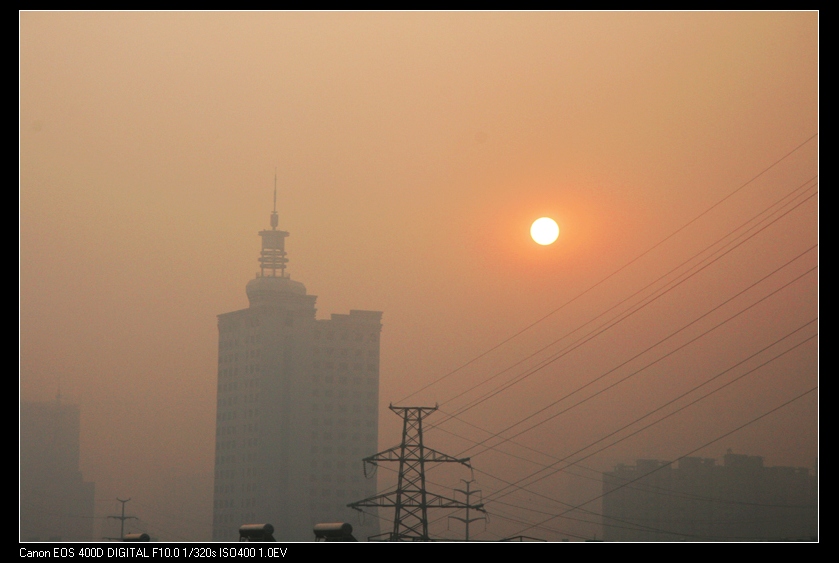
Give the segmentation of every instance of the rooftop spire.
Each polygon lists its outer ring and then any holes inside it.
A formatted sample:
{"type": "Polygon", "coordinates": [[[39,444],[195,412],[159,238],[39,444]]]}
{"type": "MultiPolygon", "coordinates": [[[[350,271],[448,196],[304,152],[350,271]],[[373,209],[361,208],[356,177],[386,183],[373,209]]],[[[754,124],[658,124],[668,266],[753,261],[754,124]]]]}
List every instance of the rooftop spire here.
{"type": "Polygon", "coordinates": [[[274,190],[274,204],[270,219],[272,230],[265,230],[258,232],[262,240],[262,247],[261,254],[259,259],[261,271],[261,277],[286,277],[285,272],[285,268],[288,261],[284,247],[284,240],[289,234],[288,232],[277,230],[278,222],[278,215],[276,206],[277,194],[277,173],[275,167],[274,190]]]}
{"type": "Polygon", "coordinates": [[[278,225],[277,200],[277,170],[275,166],[274,188],[273,201],[273,210],[271,215],[270,222],[273,230],[277,230],[276,229],[278,225]]]}

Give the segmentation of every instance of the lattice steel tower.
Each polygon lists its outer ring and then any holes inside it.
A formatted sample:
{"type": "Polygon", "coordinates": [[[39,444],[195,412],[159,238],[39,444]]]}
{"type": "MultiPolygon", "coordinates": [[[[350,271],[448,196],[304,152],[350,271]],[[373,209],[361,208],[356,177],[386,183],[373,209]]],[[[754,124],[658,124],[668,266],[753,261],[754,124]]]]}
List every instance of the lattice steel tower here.
{"type": "Polygon", "coordinates": [[[395,491],[380,494],[346,505],[357,510],[366,507],[391,507],[395,509],[392,532],[371,538],[392,541],[430,541],[428,531],[428,508],[471,509],[484,512],[483,504],[469,504],[428,492],[426,488],[425,467],[426,463],[455,462],[470,468],[469,458],[456,458],[423,446],[422,423],[425,417],[437,410],[437,407],[397,407],[390,405],[390,409],[403,418],[403,432],[401,444],[364,459],[366,472],[367,464],[377,466],[379,462],[399,462],[398,484],[395,491]]]}

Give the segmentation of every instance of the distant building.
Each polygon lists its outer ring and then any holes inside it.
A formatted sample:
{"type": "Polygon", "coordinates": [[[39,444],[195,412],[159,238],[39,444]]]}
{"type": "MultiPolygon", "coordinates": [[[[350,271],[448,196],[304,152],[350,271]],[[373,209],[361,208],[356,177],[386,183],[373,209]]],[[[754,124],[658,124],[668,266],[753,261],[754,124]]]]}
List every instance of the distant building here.
{"type": "Polygon", "coordinates": [[[603,515],[604,537],[605,541],[773,541],[814,539],[817,534],[817,503],[816,478],[808,468],[778,467],[764,467],[762,457],[736,454],[729,452],[719,467],[714,459],[690,457],[679,460],[678,467],[656,460],[638,460],[635,466],[618,465],[614,471],[603,474],[603,515]]]}
{"type": "Polygon", "coordinates": [[[63,404],[58,397],[55,402],[22,402],[20,408],[20,541],[91,541],[93,537],[94,497],[94,483],[84,481],[79,467],[80,445],[80,413],[77,405],[63,404]]]}
{"type": "Polygon", "coordinates": [[[304,284],[292,280],[285,272],[287,262],[284,241],[289,233],[278,229],[276,208],[271,216],[271,230],[262,230],[261,272],[246,285],[250,307],[218,316],[219,341],[213,539],[217,541],[235,541],[241,524],[271,523],[277,540],[314,541],[313,525],[320,522],[350,521],[360,539],[380,532],[376,516],[359,523],[358,513],[345,507],[348,502],[376,494],[376,480],[364,478],[361,459],[378,451],[379,338],[382,312],[353,310],[346,314],[333,314],[329,320],[316,320],[315,296],[307,294],[304,284]]]}

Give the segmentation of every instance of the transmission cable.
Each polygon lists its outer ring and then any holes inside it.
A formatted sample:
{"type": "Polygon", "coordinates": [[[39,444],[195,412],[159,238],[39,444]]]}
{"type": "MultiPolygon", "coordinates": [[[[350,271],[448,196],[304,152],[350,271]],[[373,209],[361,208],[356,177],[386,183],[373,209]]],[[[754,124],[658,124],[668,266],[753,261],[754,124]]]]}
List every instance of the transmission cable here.
{"type": "MultiPolygon", "coordinates": [[[[772,205],[745,222],[716,241],[703,249],[658,278],[588,321],[534,352],[521,360],[514,363],[490,377],[472,386],[441,403],[444,405],[477,388],[488,383],[494,379],[537,355],[553,346],[609,312],[615,309],[624,303],[660,281],[705,252],[721,242],[747,225],[761,215],[767,212],[810,182],[814,180],[815,177],[804,183],[772,205]]],[[[582,341],[588,336],[594,335],[592,338],[611,328],[640,309],[679,285],[703,269],[704,267],[699,269],[688,275],[689,272],[711,258],[714,253],[712,254],[681,274],[682,279],[671,280],[668,284],[673,284],[668,289],[666,284],[645,297],[648,301],[644,304],[642,300],[598,327],[561,350],[557,354],[562,352],[574,350],[577,347],[571,348],[576,344],[582,341]],[[602,327],[603,331],[597,332],[602,327]],[[637,309],[631,310],[633,306],[637,309]],[[611,321],[615,321],[610,325],[611,321]]],[[[478,399],[473,400],[467,408],[471,408],[472,404],[476,404],[485,397],[490,398],[494,393],[490,391],[478,399]]],[[[730,251],[749,240],[750,236],[728,250],[730,251]]],[[[706,267],[726,254],[725,252],[707,264],[706,267]]],[[[507,388],[504,386],[510,386],[508,382],[494,389],[507,388]]],[[[444,421],[440,421],[433,426],[438,426],[444,423],[444,421]]],[[[774,218],[777,220],[784,216],[786,213],[774,218]]],[[[738,238],[726,244],[732,245],[738,238]]],[[[749,228],[754,230],[759,223],[749,228]]],[[[461,407],[460,412],[464,412],[466,407],[461,407]]],[[[786,210],[790,213],[796,207],[786,210]]],[[[521,374],[512,378],[515,380],[521,376],[521,374]]],[[[763,226],[765,228],[776,221],[763,226]]],[[[817,194],[812,194],[807,199],[815,196],[817,194]]],[[[721,252],[723,249],[719,249],[714,252],[721,252]]],[[[791,200],[799,198],[800,194],[791,200]]],[[[790,205],[790,201],[783,205],[790,205]]],[[[756,235],[758,231],[752,234],[752,236],[756,235]]],[[[744,232],[740,237],[746,236],[744,232]]],[[[589,340],[584,340],[583,344],[589,340]]]]}
{"type": "MultiPolygon", "coordinates": [[[[647,297],[647,301],[634,305],[634,309],[627,310],[583,336],[556,353],[548,359],[542,360],[540,364],[520,374],[511,380],[488,392],[455,412],[461,414],[469,410],[524,380],[605,332],[648,305],[674,289],[740,246],[785,216],[816,195],[812,194],[808,197],[745,238],[741,240],[690,274],[684,274],[682,278],[672,282],[670,287],[660,289],[658,294],[653,294],[647,297]]],[[[449,419],[445,419],[435,424],[432,428],[445,423],[449,419]]],[[[552,343],[542,349],[550,347],[552,343]]],[[[473,389],[480,385],[478,383],[473,389]]]]}
{"type": "Polygon", "coordinates": [[[581,297],[585,295],[654,250],[704,216],[756,180],[817,137],[818,132],[811,136],[744,183],[658,242],[593,285],[548,313],[487,350],[451,371],[404,397],[396,403],[401,403],[417,394],[447,378],[499,348],[558,312],[581,297]]]}
{"type": "MultiPolygon", "coordinates": [[[[487,500],[494,495],[505,496],[510,493],[500,494],[505,490],[512,487],[521,488],[532,485],[560,471],[555,466],[584,451],[612,436],[619,433],[691,393],[695,390],[749,360],[755,355],[745,359],[703,383],[629,423],[568,455],[562,460],[520,479],[514,483],[487,496],[487,500]],[[536,476],[549,468],[550,472],[535,479],[523,486],[519,484],[536,476]]],[[[624,436],[576,460],[578,462],[588,458],[646,430],[651,427],[673,416],[751,374],[818,336],[815,334],[733,379],[667,414],[624,436]]]]}
{"type": "MultiPolygon", "coordinates": [[[[760,415],[730,431],[721,435],[691,451],[659,467],[613,489],[610,493],[620,488],[627,486],[656,472],[666,467],[670,467],[674,463],[692,455],[713,444],[739,431],[810,394],[817,390],[819,386],[814,386],[808,390],[760,415]]],[[[523,532],[534,527],[543,525],[552,520],[564,514],[555,515],[520,531],[523,532]]],[[[604,497],[609,493],[604,493],[581,504],[572,509],[567,510],[566,512],[579,508],[604,497]]]]}
{"type": "MultiPolygon", "coordinates": [[[[814,319],[774,342],[709,379],[629,423],[625,424],[607,435],[583,447],[552,464],[548,465],[537,471],[514,482],[510,482],[479,469],[475,469],[476,472],[506,484],[507,486],[489,494],[485,498],[484,504],[493,502],[498,498],[502,498],[518,490],[523,490],[529,493],[549,499],[560,504],[568,504],[538,493],[527,488],[538,482],[611,447],[625,440],[638,434],[688,408],[771,363],[807,342],[817,337],[817,334],[809,337],[724,384],[638,429],[558,469],[556,465],[565,462],[570,458],[592,447],[598,443],[627,429],[644,419],[661,410],[743,364],[817,320],[814,319]],[[523,485],[520,483],[531,479],[546,470],[549,472],[523,485]]],[[[580,508],[589,502],[570,508],[564,514],[578,508],[588,510],[580,508]]],[[[634,479],[620,486],[626,486],[634,482],[634,479]]]]}
{"type": "MultiPolygon", "coordinates": [[[[578,406],[633,377],[639,373],[681,350],[722,326],[796,282],[818,268],[814,266],[793,279],[753,303],[712,327],[642,367],[602,389],[559,412],[507,438],[503,439],[501,443],[518,436],[578,406]]],[[[581,391],[654,348],[735,298],[741,294],[738,294],[710,310],[648,348],[567,394],[497,433],[499,435],[519,425],[581,391]]],[[[471,447],[457,455],[464,455],[471,447]]],[[[742,291],[747,291],[750,287],[742,291]]]]}

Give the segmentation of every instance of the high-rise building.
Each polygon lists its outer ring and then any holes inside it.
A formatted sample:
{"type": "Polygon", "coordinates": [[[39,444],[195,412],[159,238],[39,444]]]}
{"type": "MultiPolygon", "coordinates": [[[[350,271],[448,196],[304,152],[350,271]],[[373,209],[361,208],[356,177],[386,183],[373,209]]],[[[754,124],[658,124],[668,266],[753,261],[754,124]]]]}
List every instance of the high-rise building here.
{"type": "Polygon", "coordinates": [[[614,471],[603,474],[603,536],[606,541],[770,541],[815,539],[817,532],[817,487],[815,475],[807,468],[781,467],[764,467],[762,457],[737,454],[728,451],[721,466],[712,458],[685,457],[678,461],[678,468],[671,463],[654,460],[637,460],[636,465],[618,465],[614,471]]]}
{"type": "Polygon", "coordinates": [[[376,494],[376,480],[364,476],[361,459],[378,451],[379,340],[382,312],[353,310],[346,314],[333,314],[329,320],[316,320],[315,296],[307,294],[305,286],[286,274],[285,231],[277,230],[276,187],[270,230],[261,231],[260,273],[245,286],[250,307],[218,316],[219,341],[213,539],[219,541],[236,541],[240,524],[272,523],[276,540],[314,541],[313,525],[320,522],[350,521],[359,539],[380,532],[375,516],[360,522],[357,512],[346,507],[348,502],[376,494]]]}
{"type": "Polygon", "coordinates": [[[94,507],[94,483],[84,481],[79,467],[80,447],[80,412],[78,406],[64,403],[58,396],[54,402],[22,402],[20,408],[20,540],[25,541],[91,541],[93,537],[94,507]]]}

